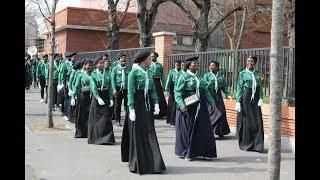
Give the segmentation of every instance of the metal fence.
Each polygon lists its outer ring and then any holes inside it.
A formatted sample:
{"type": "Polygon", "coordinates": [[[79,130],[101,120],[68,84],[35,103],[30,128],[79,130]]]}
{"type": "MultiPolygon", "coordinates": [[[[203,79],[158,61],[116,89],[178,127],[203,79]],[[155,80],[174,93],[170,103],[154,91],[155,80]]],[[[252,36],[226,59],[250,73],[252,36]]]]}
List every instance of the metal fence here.
{"type": "Polygon", "coordinates": [[[109,55],[109,59],[111,63],[112,63],[117,60],[117,55],[121,52],[125,53],[127,56],[128,64],[131,65],[132,63],[132,61],[131,61],[136,53],[137,52],[140,50],[145,50],[154,51],[154,47],[144,47],[142,48],[133,48],[127,49],[109,50],[103,51],[85,52],[81,52],[77,54],[79,60],[80,59],[87,58],[91,58],[93,59],[99,55],[107,54],[109,55]]]}
{"type": "MultiPolygon", "coordinates": [[[[239,72],[246,68],[246,59],[251,55],[256,55],[258,60],[255,68],[261,72],[263,79],[262,83],[263,87],[264,96],[269,96],[270,92],[270,48],[255,48],[253,49],[227,50],[207,52],[176,54],[170,55],[168,56],[169,60],[168,64],[169,69],[174,68],[174,60],[179,60],[184,59],[191,56],[199,55],[199,68],[198,72],[200,76],[202,76],[209,71],[209,62],[213,60],[218,61],[220,66],[220,70],[225,76],[229,91],[233,94],[236,92],[237,81],[239,72]]],[[[288,85],[294,83],[295,80],[294,75],[294,68],[292,73],[288,73],[289,67],[294,67],[295,61],[295,47],[284,46],[283,50],[284,52],[283,57],[284,69],[283,73],[284,81],[284,92],[283,96],[287,99],[294,99],[294,95],[290,97],[288,94],[289,90],[288,85]],[[288,75],[289,74],[294,77],[289,78],[288,75]],[[291,83],[288,82],[291,81],[291,83]]]]}

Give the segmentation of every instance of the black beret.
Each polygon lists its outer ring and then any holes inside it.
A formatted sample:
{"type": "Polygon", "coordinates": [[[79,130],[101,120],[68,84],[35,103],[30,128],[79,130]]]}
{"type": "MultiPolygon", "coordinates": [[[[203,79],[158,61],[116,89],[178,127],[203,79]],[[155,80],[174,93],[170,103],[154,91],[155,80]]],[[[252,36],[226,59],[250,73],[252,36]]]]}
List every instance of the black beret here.
{"type": "Polygon", "coordinates": [[[255,62],[256,64],[257,60],[257,57],[253,55],[250,55],[249,58],[253,59],[255,62]]]}
{"type": "Polygon", "coordinates": [[[152,56],[158,57],[159,56],[157,52],[152,52],[151,55],[152,56]]]}
{"type": "Polygon", "coordinates": [[[101,59],[102,61],[103,56],[104,55],[98,55],[98,56],[94,58],[93,63],[94,67],[101,59]]]}
{"type": "Polygon", "coordinates": [[[174,59],[174,63],[181,63],[181,60],[176,59],[175,61],[174,59]]]}
{"type": "Polygon", "coordinates": [[[65,54],[66,59],[67,58],[72,57],[72,56],[78,54],[75,52],[67,51],[65,54]]]}
{"type": "Polygon", "coordinates": [[[118,59],[120,59],[120,57],[125,56],[127,55],[123,52],[120,52],[117,56],[118,59]]]}
{"type": "Polygon", "coordinates": [[[83,64],[85,65],[88,64],[93,64],[93,60],[92,60],[88,58],[87,60],[86,58],[83,64]]]}
{"type": "Polygon", "coordinates": [[[80,69],[82,66],[82,62],[80,61],[78,61],[74,63],[73,68],[76,70],[80,69]]]}
{"type": "Polygon", "coordinates": [[[54,55],[54,59],[55,58],[60,55],[59,53],[55,53],[54,55]]]}
{"type": "Polygon", "coordinates": [[[209,62],[209,66],[212,62],[213,63],[217,66],[219,66],[219,62],[218,62],[214,60],[213,60],[209,62]]]}
{"type": "Polygon", "coordinates": [[[139,63],[145,60],[150,54],[150,52],[146,50],[142,50],[138,51],[135,55],[133,59],[133,63],[139,63]]]}
{"type": "Polygon", "coordinates": [[[189,67],[191,63],[191,62],[196,61],[199,59],[199,56],[193,56],[189,57],[184,60],[186,63],[186,67],[189,68],[189,67]]]}

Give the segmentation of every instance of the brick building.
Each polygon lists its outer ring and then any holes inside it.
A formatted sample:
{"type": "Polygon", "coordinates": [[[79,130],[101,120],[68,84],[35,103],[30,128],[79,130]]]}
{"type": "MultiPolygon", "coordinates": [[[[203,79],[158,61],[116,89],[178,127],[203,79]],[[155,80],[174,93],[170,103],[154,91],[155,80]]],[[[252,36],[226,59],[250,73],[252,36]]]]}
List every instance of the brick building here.
{"type": "MultiPolygon", "coordinates": [[[[96,51],[106,50],[108,41],[106,31],[108,24],[108,13],[106,10],[106,5],[97,0],[80,0],[80,7],[67,7],[61,8],[56,14],[56,51],[62,53],[69,50],[81,52],[96,51]]],[[[184,12],[172,2],[165,2],[159,6],[153,29],[153,32],[159,32],[163,31],[176,33],[173,42],[174,46],[173,53],[180,53],[194,51],[194,40],[193,36],[192,23],[184,12]]],[[[249,48],[270,47],[271,16],[262,18],[260,11],[271,12],[271,0],[251,0],[249,7],[250,12],[254,12],[252,18],[253,22],[249,23],[247,32],[244,35],[240,48],[243,49],[249,48]],[[252,27],[252,24],[258,24],[261,26],[252,27]]],[[[120,49],[139,47],[139,32],[136,19],[137,7],[136,1],[131,1],[124,23],[120,30],[120,49]]],[[[229,49],[230,45],[229,41],[223,29],[215,32],[211,37],[208,46],[208,50],[221,49],[229,49]]],[[[184,5],[188,6],[195,16],[197,13],[193,2],[189,0],[184,0],[184,5]]],[[[46,53],[50,51],[50,36],[48,32],[46,35],[45,48],[46,53]]],[[[120,0],[118,7],[119,13],[122,13],[126,0],[120,0]]],[[[284,39],[284,45],[288,45],[288,39],[285,30],[284,39]]],[[[243,12],[238,12],[239,19],[243,12]]],[[[288,0],[286,0],[286,6],[288,6],[288,0]]]]}

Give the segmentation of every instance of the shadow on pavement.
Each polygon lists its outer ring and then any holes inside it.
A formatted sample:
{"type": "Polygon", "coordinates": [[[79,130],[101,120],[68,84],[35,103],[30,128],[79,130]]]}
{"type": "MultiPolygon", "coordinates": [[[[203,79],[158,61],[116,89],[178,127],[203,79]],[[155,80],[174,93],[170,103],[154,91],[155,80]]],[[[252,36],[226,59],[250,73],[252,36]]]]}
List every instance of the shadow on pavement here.
{"type": "Polygon", "coordinates": [[[184,174],[203,173],[236,173],[255,172],[267,172],[267,169],[259,169],[242,167],[234,168],[225,168],[207,167],[184,167],[166,166],[167,170],[164,174],[184,174]]]}

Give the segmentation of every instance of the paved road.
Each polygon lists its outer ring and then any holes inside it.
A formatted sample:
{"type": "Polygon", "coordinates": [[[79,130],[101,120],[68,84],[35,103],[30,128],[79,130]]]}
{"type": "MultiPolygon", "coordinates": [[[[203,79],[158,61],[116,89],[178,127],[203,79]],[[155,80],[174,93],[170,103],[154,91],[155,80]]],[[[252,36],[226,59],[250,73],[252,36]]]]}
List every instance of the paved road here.
{"type": "MultiPolygon", "coordinates": [[[[237,141],[232,134],[225,139],[217,141],[217,150],[218,158],[212,161],[193,161],[189,162],[185,160],[177,158],[174,153],[175,130],[165,123],[165,120],[156,120],[156,129],[161,151],[167,170],[164,174],[144,175],[139,175],[130,173],[126,163],[121,162],[120,149],[120,145],[122,129],[114,125],[114,129],[116,140],[116,145],[107,146],[103,145],[88,145],[86,139],[74,139],[74,125],[66,121],[60,116],[58,111],[54,113],[54,124],[61,129],[49,130],[42,128],[47,125],[46,116],[47,104],[39,103],[39,89],[32,89],[25,97],[25,125],[26,123],[25,149],[26,179],[59,180],[86,180],[121,179],[125,180],[146,179],[155,180],[159,179],[178,180],[210,179],[223,180],[260,180],[267,179],[267,154],[261,154],[253,152],[247,152],[239,150],[237,141]],[[64,128],[64,126],[71,127],[71,129],[64,128]]],[[[295,159],[293,153],[282,153],[281,170],[281,180],[295,180],[295,159]]]]}

